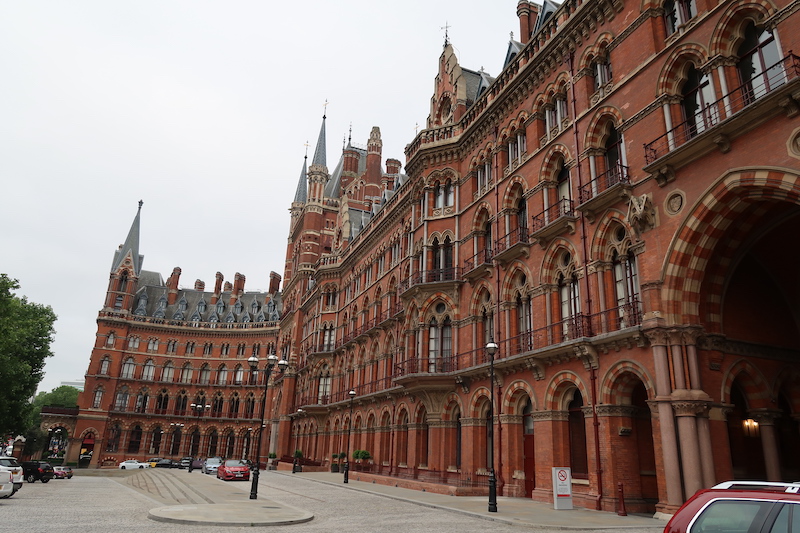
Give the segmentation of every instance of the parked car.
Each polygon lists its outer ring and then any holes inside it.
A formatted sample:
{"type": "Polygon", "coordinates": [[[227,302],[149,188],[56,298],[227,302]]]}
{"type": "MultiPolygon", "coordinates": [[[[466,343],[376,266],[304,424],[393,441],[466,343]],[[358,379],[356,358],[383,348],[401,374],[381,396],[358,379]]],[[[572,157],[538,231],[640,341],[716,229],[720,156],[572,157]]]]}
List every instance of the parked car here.
{"type": "Polygon", "coordinates": [[[798,526],[798,517],[793,517],[793,510],[800,510],[800,483],[789,483],[742,481],[729,481],[717,485],[710,489],[699,491],[686,502],[672,517],[665,528],[663,533],[742,532],[783,532],[795,530],[798,526]],[[795,527],[791,529],[787,526],[791,523],[795,527]]]}
{"type": "Polygon", "coordinates": [[[132,460],[127,460],[119,463],[119,469],[139,469],[150,468],[150,463],[146,462],[139,462],[141,461],[130,459],[132,460]]]}
{"type": "Polygon", "coordinates": [[[217,478],[225,480],[249,480],[250,474],[250,467],[242,460],[230,459],[223,462],[217,469],[217,478]]]}
{"type": "Polygon", "coordinates": [[[180,460],[180,468],[187,468],[191,465],[193,460],[195,460],[191,457],[185,457],[180,460]]]}
{"type": "Polygon", "coordinates": [[[52,466],[47,461],[26,461],[22,463],[23,472],[23,476],[28,483],[33,483],[39,479],[43,483],[48,483],[54,476],[54,471],[52,466]]]}
{"type": "Polygon", "coordinates": [[[11,494],[3,497],[6,498],[12,495],[22,487],[23,483],[23,469],[21,464],[13,457],[0,457],[0,473],[7,471],[12,473],[13,490],[11,494]]]}
{"type": "Polygon", "coordinates": [[[164,460],[161,458],[151,458],[144,461],[150,463],[150,468],[154,468],[157,467],[158,462],[164,460]]]}
{"type": "MultiPolygon", "coordinates": [[[[154,467],[159,468],[180,468],[181,466],[180,461],[164,458],[162,459],[158,459],[154,467]]],[[[152,462],[151,465],[152,467],[152,462]]]]}
{"type": "Polygon", "coordinates": [[[222,463],[222,459],[219,457],[213,457],[205,460],[203,464],[201,469],[204,474],[216,474],[219,467],[222,463]]]}
{"type": "Polygon", "coordinates": [[[14,475],[12,471],[8,470],[0,471],[0,498],[7,498],[14,494],[15,491],[13,479],[14,475]]]}
{"type": "Polygon", "coordinates": [[[71,467],[65,466],[57,466],[53,467],[54,473],[54,479],[71,479],[73,476],[73,471],[71,467]]]}

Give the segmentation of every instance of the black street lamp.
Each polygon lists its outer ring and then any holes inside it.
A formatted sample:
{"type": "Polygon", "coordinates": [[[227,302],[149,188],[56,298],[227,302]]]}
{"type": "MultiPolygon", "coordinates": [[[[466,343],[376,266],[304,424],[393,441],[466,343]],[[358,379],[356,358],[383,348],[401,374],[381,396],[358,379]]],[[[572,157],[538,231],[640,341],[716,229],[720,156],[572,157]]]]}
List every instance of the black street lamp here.
{"type": "Polygon", "coordinates": [[[489,356],[490,382],[490,415],[489,422],[490,426],[489,431],[489,452],[490,462],[489,485],[489,495],[488,512],[497,512],[496,481],[494,462],[494,420],[495,412],[494,389],[494,357],[498,349],[498,346],[491,337],[485,348],[489,356]]]}
{"type": "Polygon", "coordinates": [[[348,426],[346,448],[346,461],[344,465],[344,476],[343,483],[349,483],[349,458],[350,454],[349,449],[351,430],[353,421],[352,419],[353,413],[353,401],[356,395],[356,391],[351,389],[348,393],[350,400],[350,420],[348,426]]]}
{"type": "Polygon", "coordinates": [[[206,405],[193,403],[190,406],[190,407],[198,417],[201,417],[204,411],[206,411],[210,410],[211,406],[210,404],[204,404],[206,405]]]}
{"type": "MultiPolygon", "coordinates": [[[[256,462],[252,474],[252,481],[249,499],[257,499],[257,490],[260,471],[260,455],[262,444],[262,437],[265,424],[265,416],[266,400],[268,389],[269,378],[276,364],[281,372],[285,370],[288,366],[288,362],[282,359],[278,362],[278,357],[273,353],[267,357],[268,364],[265,370],[264,389],[261,406],[261,417],[257,442],[257,448],[255,456],[256,462]]],[[[253,355],[248,359],[248,363],[251,369],[251,384],[253,384],[253,377],[257,371],[259,360],[257,356],[253,355]]]]}
{"type": "MultiPolygon", "coordinates": [[[[294,455],[293,461],[293,465],[292,472],[293,474],[300,471],[299,466],[299,459],[297,453],[298,451],[297,446],[298,446],[299,428],[295,428],[295,443],[293,457],[294,455]]],[[[303,409],[298,409],[296,415],[296,416],[300,416],[304,413],[303,409]]]]}

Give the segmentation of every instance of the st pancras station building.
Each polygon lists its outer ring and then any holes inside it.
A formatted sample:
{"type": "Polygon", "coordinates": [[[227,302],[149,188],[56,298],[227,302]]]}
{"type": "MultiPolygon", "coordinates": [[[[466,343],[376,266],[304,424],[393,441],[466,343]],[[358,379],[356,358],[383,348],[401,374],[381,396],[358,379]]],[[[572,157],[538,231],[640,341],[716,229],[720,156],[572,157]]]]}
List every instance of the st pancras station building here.
{"type": "MultiPolygon", "coordinates": [[[[568,0],[561,3],[520,1],[507,7],[519,37],[497,52],[505,61],[497,75],[464,66],[447,39],[438,62],[427,122],[400,154],[383,155],[380,127],[329,160],[324,116],[315,149],[302,166],[293,201],[286,200],[291,222],[282,274],[272,272],[268,291],[248,292],[244,274],[180,286],[181,268],[166,274],[144,270],[139,227],[146,210],[120,214],[125,242],[115,253],[85,376],[77,415],[44,417],[45,430],[68,432],[68,459],[94,469],[129,459],[199,457],[243,458],[279,469],[346,470],[360,479],[458,496],[489,494],[551,502],[555,492],[554,468],[568,468],[574,505],[613,512],[623,500],[630,512],[671,514],[697,490],[728,480],[797,481],[800,473],[800,285],[793,278],[800,268],[800,56],[800,4],[787,0],[568,0]]],[[[280,270],[280,265],[248,265],[256,271],[280,270]]]]}

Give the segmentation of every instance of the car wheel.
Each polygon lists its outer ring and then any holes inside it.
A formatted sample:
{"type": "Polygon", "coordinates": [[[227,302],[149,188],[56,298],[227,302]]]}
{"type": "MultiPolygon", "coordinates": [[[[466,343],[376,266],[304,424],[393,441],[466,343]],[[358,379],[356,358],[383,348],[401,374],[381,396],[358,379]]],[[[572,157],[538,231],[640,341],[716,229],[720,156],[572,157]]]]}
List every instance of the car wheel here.
{"type": "Polygon", "coordinates": [[[26,478],[27,482],[32,483],[36,482],[36,478],[33,474],[29,474],[26,478]]]}
{"type": "Polygon", "coordinates": [[[49,482],[50,479],[48,478],[44,478],[40,481],[42,481],[42,483],[46,483],[49,482]]]}
{"type": "Polygon", "coordinates": [[[141,465],[137,468],[142,469],[145,467],[141,465]]]}
{"type": "Polygon", "coordinates": [[[119,467],[123,470],[124,470],[127,468],[124,466],[119,467]]]}

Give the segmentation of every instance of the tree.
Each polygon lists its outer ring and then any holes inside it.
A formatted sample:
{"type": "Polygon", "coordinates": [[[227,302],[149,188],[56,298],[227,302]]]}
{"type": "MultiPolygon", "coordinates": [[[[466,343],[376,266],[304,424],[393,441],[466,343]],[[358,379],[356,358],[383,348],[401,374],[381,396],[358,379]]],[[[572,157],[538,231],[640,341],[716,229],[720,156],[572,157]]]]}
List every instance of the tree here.
{"type": "Polygon", "coordinates": [[[51,307],[29,302],[26,297],[18,297],[13,291],[19,288],[18,281],[10,278],[5,274],[0,274],[0,384],[0,435],[24,433],[29,423],[32,407],[30,400],[43,376],[45,359],[53,355],[50,349],[55,331],[53,325],[57,317],[51,307]]]}
{"type": "Polygon", "coordinates": [[[38,427],[41,422],[40,412],[42,408],[46,406],[53,407],[78,407],[78,397],[80,390],[74,387],[66,385],[62,385],[54,389],[50,392],[41,392],[33,399],[31,412],[27,423],[28,427],[34,426],[38,427]]]}

